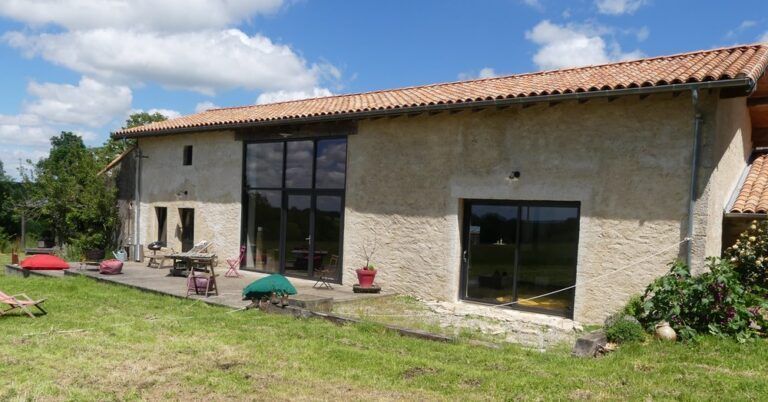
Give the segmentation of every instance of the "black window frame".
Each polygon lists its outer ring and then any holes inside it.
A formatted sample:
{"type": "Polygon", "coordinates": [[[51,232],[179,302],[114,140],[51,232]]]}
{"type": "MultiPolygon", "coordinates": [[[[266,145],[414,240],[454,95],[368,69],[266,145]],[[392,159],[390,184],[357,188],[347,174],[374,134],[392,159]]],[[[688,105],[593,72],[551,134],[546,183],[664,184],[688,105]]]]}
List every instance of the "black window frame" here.
{"type": "Polygon", "coordinates": [[[183,148],[183,166],[191,166],[193,163],[193,145],[185,145],[183,148]]]}
{"type": "Polygon", "coordinates": [[[167,237],[168,215],[168,208],[163,206],[156,206],[155,209],[156,219],[158,227],[157,234],[157,241],[162,242],[167,244],[167,237]],[[161,210],[162,212],[162,220],[161,217],[161,210]]]}
{"type": "Polygon", "coordinates": [[[576,208],[577,216],[577,238],[574,273],[574,286],[578,279],[578,251],[581,240],[581,201],[523,200],[477,199],[461,199],[461,250],[462,254],[460,268],[458,298],[463,301],[491,306],[544,314],[572,319],[574,315],[576,293],[574,287],[572,302],[573,309],[565,314],[561,314],[554,310],[525,306],[517,303],[505,306],[499,304],[489,303],[479,299],[474,299],[467,296],[467,289],[469,262],[468,254],[469,240],[469,229],[471,221],[471,208],[473,204],[514,206],[518,207],[518,218],[516,242],[516,249],[514,261],[515,288],[517,288],[517,277],[519,270],[520,224],[520,216],[523,207],[567,207],[576,208]]]}
{"type": "MultiPolygon", "coordinates": [[[[302,137],[282,139],[271,138],[267,139],[247,140],[243,141],[242,156],[242,174],[241,178],[242,186],[241,209],[241,244],[247,245],[248,212],[249,192],[254,191],[281,191],[280,252],[279,272],[284,275],[286,261],[285,252],[285,239],[284,232],[286,228],[287,214],[287,206],[289,195],[309,195],[311,199],[310,232],[315,238],[315,218],[317,207],[316,202],[318,196],[340,196],[340,204],[339,245],[336,278],[328,282],[341,284],[343,267],[344,228],[349,147],[348,135],[329,135],[325,136],[302,137]],[[248,177],[248,145],[261,143],[282,143],[282,175],[280,187],[249,186],[248,177]],[[318,142],[328,140],[337,140],[344,139],[346,149],[344,171],[344,182],[342,188],[316,188],[317,159],[318,155],[318,142]],[[313,141],[313,154],[311,187],[305,188],[286,187],[286,177],[288,142],[313,141]]],[[[241,263],[241,268],[246,269],[247,264],[245,258],[241,263]]],[[[310,244],[310,253],[314,253],[314,240],[310,244]]],[[[310,279],[314,277],[300,277],[310,279]]],[[[252,270],[256,272],[263,272],[258,270],[252,270]]]]}

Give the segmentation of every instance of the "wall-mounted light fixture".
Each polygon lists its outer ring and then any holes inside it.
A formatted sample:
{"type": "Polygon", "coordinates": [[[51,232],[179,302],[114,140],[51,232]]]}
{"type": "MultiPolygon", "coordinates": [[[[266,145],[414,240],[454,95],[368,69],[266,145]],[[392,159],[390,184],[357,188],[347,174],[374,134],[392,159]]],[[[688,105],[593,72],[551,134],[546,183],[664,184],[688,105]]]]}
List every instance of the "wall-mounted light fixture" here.
{"type": "Polygon", "coordinates": [[[177,198],[187,197],[186,196],[188,195],[188,191],[186,190],[178,192],[175,194],[177,198]]]}
{"type": "Polygon", "coordinates": [[[508,177],[509,180],[512,181],[517,181],[519,180],[521,175],[520,171],[513,171],[508,177]]]}

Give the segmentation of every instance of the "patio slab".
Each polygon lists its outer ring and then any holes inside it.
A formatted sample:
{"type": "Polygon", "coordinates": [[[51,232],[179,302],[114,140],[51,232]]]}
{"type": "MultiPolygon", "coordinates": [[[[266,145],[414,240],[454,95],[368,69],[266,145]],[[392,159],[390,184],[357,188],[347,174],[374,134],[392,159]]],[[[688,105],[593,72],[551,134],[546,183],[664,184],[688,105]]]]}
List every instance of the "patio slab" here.
{"type": "MultiPolygon", "coordinates": [[[[169,276],[169,268],[160,269],[148,268],[145,264],[134,262],[125,262],[123,269],[123,273],[118,275],[100,275],[96,269],[82,269],[75,267],[66,271],[66,275],[83,275],[101,281],[115,283],[132,287],[146,291],[179,297],[201,300],[206,303],[224,306],[238,309],[247,306],[251,302],[242,300],[242,289],[255,280],[268,276],[269,274],[241,271],[242,278],[231,278],[223,276],[224,269],[217,268],[217,283],[219,292],[219,296],[200,296],[196,295],[186,296],[186,278],[182,277],[169,276]]],[[[395,294],[390,292],[383,292],[379,294],[364,294],[354,293],[351,287],[339,285],[333,285],[333,289],[314,288],[315,281],[295,278],[288,278],[297,290],[298,294],[289,298],[290,303],[297,306],[312,309],[312,306],[319,306],[318,310],[326,310],[328,303],[340,303],[375,297],[385,297],[395,294]]]]}

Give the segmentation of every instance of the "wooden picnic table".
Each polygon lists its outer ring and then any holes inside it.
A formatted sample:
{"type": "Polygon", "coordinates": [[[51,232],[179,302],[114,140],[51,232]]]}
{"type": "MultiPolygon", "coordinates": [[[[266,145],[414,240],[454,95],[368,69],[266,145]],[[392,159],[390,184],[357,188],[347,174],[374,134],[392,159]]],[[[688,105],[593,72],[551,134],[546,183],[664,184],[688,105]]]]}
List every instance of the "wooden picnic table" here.
{"type": "Polygon", "coordinates": [[[173,266],[171,274],[175,276],[187,276],[191,269],[200,270],[213,274],[216,258],[216,254],[212,253],[173,253],[166,255],[166,258],[173,260],[173,266]]]}
{"type": "Polygon", "coordinates": [[[187,289],[187,297],[191,294],[203,295],[207,297],[210,295],[218,295],[218,290],[214,268],[216,264],[216,255],[212,253],[193,252],[175,253],[165,256],[173,261],[173,267],[170,275],[187,277],[186,287],[187,289]],[[203,271],[201,275],[195,274],[196,271],[203,271]]]}

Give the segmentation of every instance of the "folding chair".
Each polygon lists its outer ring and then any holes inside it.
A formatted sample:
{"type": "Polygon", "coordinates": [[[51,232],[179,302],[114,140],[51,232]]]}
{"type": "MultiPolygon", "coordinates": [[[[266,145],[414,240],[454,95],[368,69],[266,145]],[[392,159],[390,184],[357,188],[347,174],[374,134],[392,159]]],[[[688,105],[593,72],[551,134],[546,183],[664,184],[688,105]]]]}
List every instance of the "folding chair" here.
{"type": "Polygon", "coordinates": [[[47,299],[43,299],[35,301],[25,294],[19,294],[10,296],[0,291],[0,303],[8,305],[10,307],[5,310],[0,310],[0,315],[3,315],[10,311],[18,308],[31,317],[35,319],[35,315],[30,311],[29,307],[34,307],[44,314],[48,313],[40,305],[47,299]]]}
{"type": "Polygon", "coordinates": [[[318,277],[317,281],[313,286],[313,288],[325,288],[330,290],[334,289],[329,282],[335,279],[338,263],[338,255],[331,255],[328,264],[321,269],[317,271],[318,277]]]}
{"type": "Polygon", "coordinates": [[[237,258],[231,258],[226,260],[229,267],[224,276],[227,277],[236,277],[238,278],[242,276],[239,272],[239,268],[241,264],[245,257],[246,251],[246,245],[241,245],[239,255],[237,258]]]}

